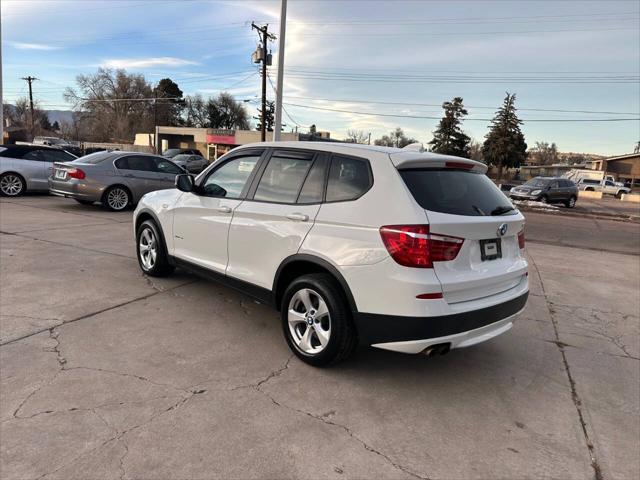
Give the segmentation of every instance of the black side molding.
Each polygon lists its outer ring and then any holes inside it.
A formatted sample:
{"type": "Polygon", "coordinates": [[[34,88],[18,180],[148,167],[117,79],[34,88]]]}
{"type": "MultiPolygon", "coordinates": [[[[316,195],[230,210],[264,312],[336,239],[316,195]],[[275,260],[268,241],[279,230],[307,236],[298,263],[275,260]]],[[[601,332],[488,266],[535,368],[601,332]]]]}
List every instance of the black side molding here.
{"type": "Polygon", "coordinates": [[[528,296],[528,291],[525,294],[503,303],[478,310],[443,316],[429,317],[412,317],[385,315],[366,313],[356,313],[354,317],[359,335],[369,344],[427,339],[457,334],[475,329],[497,322],[518,312],[525,306],[528,296]]]}
{"type": "Polygon", "coordinates": [[[272,291],[254,284],[218,273],[184,260],[171,256],[168,259],[170,264],[190,272],[207,279],[230,287],[254,298],[262,303],[274,306],[274,301],[272,291]]]}

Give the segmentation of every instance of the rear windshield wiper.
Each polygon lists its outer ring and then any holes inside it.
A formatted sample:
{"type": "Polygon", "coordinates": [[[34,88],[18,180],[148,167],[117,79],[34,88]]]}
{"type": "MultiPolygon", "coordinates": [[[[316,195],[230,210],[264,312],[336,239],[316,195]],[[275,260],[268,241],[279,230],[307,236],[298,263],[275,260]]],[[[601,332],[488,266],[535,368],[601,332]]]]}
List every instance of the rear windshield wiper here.
{"type": "Polygon", "coordinates": [[[481,209],[477,206],[476,205],[472,205],[472,208],[483,216],[486,216],[486,213],[481,209]]]}
{"type": "Polygon", "coordinates": [[[498,206],[498,207],[494,209],[491,213],[492,216],[495,216],[502,215],[511,211],[515,210],[515,208],[511,206],[498,206]]]}

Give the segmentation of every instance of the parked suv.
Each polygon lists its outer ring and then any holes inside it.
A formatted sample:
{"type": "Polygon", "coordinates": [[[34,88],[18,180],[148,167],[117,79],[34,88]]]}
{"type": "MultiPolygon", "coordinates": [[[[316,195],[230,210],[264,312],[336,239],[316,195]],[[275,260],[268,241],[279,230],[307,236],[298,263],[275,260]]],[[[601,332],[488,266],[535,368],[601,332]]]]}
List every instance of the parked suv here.
{"type": "Polygon", "coordinates": [[[570,208],[574,207],[578,197],[578,188],[572,181],[564,178],[554,177],[535,177],[522,185],[510,189],[510,198],[514,199],[539,201],[545,203],[563,203],[566,207],[570,208]]]}
{"type": "Polygon", "coordinates": [[[169,275],[176,265],[230,285],[280,309],[283,334],[295,355],[313,365],[326,365],[349,357],[359,340],[374,347],[408,353],[440,353],[485,341],[510,329],[515,315],[523,309],[528,295],[527,263],[524,256],[524,217],[486,176],[486,165],[461,158],[382,147],[346,144],[282,142],[247,145],[232,150],[196,177],[187,174],[176,176],[177,189],[152,192],[142,198],[133,216],[139,266],[148,276],[169,275]]]}

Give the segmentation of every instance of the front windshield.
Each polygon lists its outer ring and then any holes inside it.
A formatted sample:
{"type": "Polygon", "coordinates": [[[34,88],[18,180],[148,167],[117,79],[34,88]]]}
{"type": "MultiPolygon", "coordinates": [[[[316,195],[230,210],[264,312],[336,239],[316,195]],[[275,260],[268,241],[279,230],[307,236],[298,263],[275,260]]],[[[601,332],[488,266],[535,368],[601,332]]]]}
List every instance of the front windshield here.
{"type": "Polygon", "coordinates": [[[548,180],[541,178],[535,178],[528,181],[524,184],[524,186],[533,187],[544,187],[548,184],[548,180]]]}

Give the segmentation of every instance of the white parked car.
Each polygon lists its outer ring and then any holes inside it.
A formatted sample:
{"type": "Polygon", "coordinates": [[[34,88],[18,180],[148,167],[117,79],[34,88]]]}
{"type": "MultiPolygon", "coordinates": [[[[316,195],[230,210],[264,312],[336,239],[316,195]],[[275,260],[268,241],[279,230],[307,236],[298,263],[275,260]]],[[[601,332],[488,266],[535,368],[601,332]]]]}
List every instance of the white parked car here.
{"type": "Polygon", "coordinates": [[[280,310],[284,335],[293,353],[311,365],[326,365],[349,357],[358,342],[398,352],[436,354],[482,342],[510,330],[516,314],[524,308],[528,294],[527,262],[524,256],[524,217],[486,176],[486,165],[467,159],[381,147],[348,144],[283,142],[246,145],[228,153],[195,178],[187,173],[176,177],[177,189],[152,192],[142,198],[133,216],[140,269],[152,276],[168,275],[177,265],[238,288],[280,310]]]}

